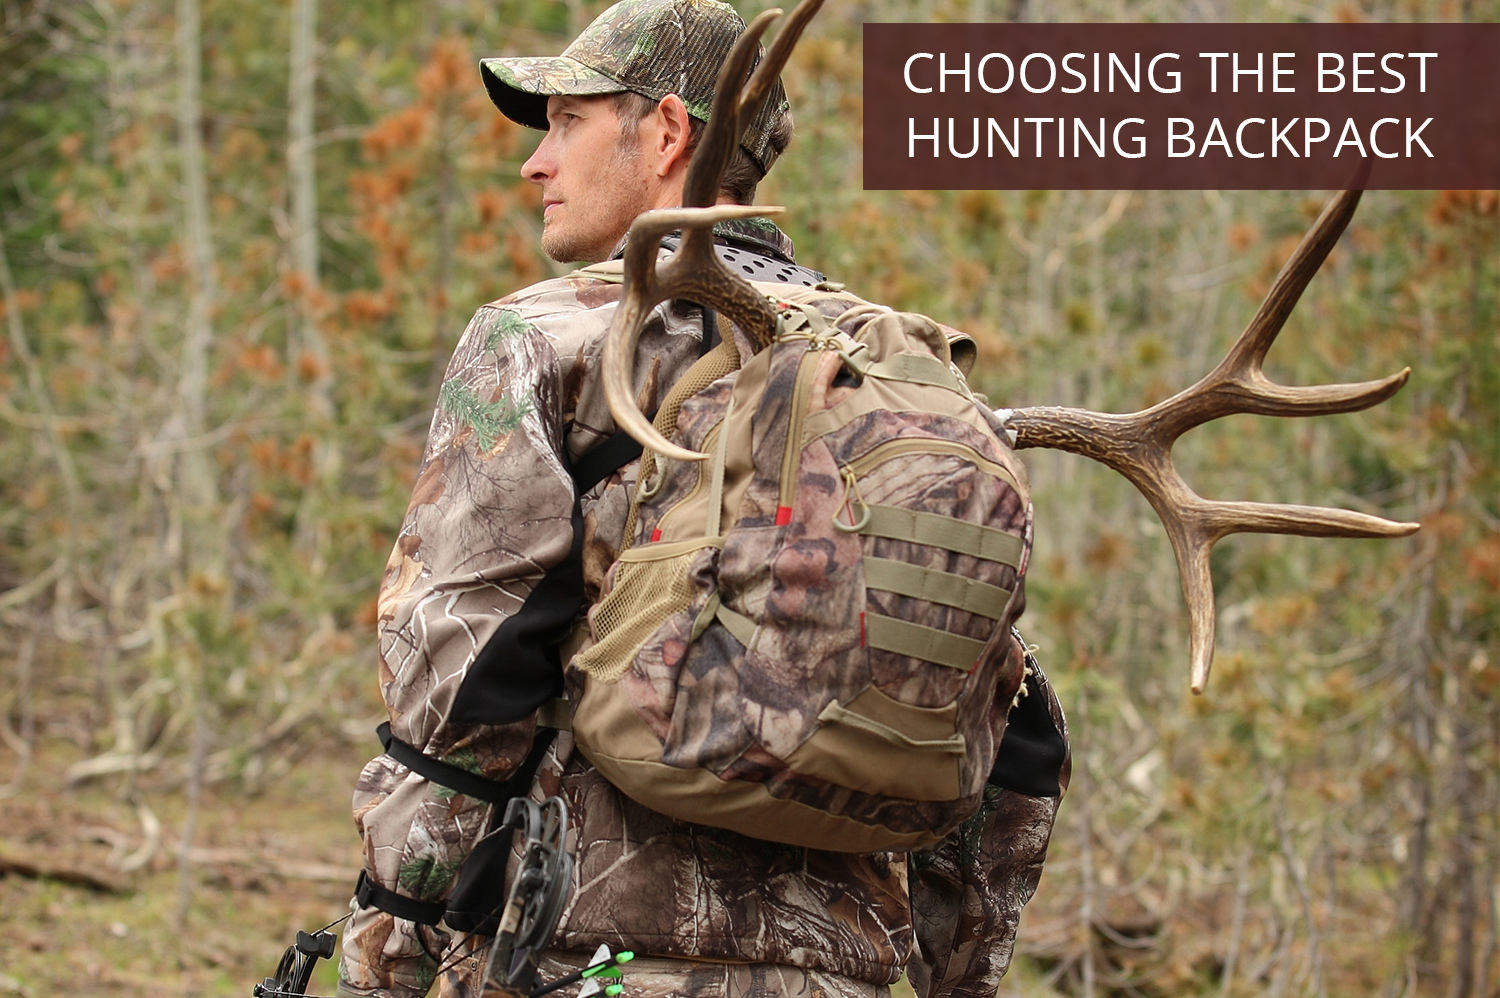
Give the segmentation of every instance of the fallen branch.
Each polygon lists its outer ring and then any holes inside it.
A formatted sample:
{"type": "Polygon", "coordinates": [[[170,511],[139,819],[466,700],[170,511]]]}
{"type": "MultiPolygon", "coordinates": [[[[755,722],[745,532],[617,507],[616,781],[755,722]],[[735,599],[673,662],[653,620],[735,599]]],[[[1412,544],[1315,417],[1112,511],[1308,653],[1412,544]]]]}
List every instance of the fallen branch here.
{"type": "Polygon", "coordinates": [[[59,557],[44,571],[24,584],[0,593],[0,608],[6,608],[26,603],[43,591],[64,573],[69,565],[66,557],[59,557]]]}
{"type": "MultiPolygon", "coordinates": [[[[243,868],[257,874],[265,874],[286,879],[354,884],[360,872],[359,867],[291,859],[268,852],[249,852],[243,849],[192,846],[188,851],[187,862],[194,866],[243,868]]],[[[160,823],[145,805],[138,805],[145,841],[139,850],[121,860],[108,861],[121,873],[143,868],[158,851],[181,856],[181,841],[164,839],[160,823]]],[[[128,847],[128,836],[108,826],[89,826],[78,830],[77,838],[112,846],[112,857],[123,856],[128,847]]]]}
{"type": "Polygon", "coordinates": [[[119,894],[127,893],[130,888],[126,882],[109,874],[70,864],[53,862],[38,858],[25,858],[13,855],[0,854],[0,876],[12,874],[35,879],[46,879],[75,885],[106,893],[119,894]]]}
{"type": "Polygon", "coordinates": [[[162,831],[160,822],[150,808],[139,800],[136,805],[137,816],[141,823],[143,832],[143,842],[140,848],[120,860],[119,867],[121,871],[131,871],[144,867],[155,856],[161,845],[162,831]]]}
{"type": "Polygon", "coordinates": [[[90,779],[121,772],[148,772],[156,768],[162,758],[162,752],[137,753],[112,751],[105,754],[73,764],[64,773],[66,783],[69,787],[90,779]]]}
{"type": "MultiPolygon", "coordinates": [[[[245,868],[255,872],[287,879],[348,883],[352,887],[360,872],[358,867],[348,867],[332,864],[291,860],[267,853],[253,854],[240,849],[200,847],[195,846],[189,850],[187,859],[190,864],[197,866],[227,866],[245,868]]],[[[181,843],[167,847],[180,856],[181,843]]]]}

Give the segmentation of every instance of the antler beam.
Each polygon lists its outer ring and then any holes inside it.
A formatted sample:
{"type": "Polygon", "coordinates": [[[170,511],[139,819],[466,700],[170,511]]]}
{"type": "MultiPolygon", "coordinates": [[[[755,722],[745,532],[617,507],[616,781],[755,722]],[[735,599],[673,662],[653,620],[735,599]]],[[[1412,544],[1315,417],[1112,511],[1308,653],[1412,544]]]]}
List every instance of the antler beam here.
{"type": "Polygon", "coordinates": [[[610,410],[620,428],[660,455],[681,460],[703,460],[706,455],[677,446],[666,440],[639,411],[632,388],[634,358],[642,326],[651,309],[664,300],[684,298],[724,314],[763,348],[772,341],[777,317],[767,299],[720,261],[713,248],[712,225],[724,219],[780,215],[782,208],[715,204],[721,179],[745,131],[774,85],[803,30],[822,4],[822,0],[805,0],[791,16],[753,75],[748,74],[761,36],[782,11],[775,8],[764,11],[749,24],[720,70],[710,117],[691,160],[684,188],[684,208],[645,212],[632,223],[626,247],[624,293],[607,339],[602,359],[604,387],[610,410]],[[661,236],[681,230],[681,246],[666,261],[656,262],[661,236]]]}
{"type": "Polygon", "coordinates": [[[1222,537],[1239,531],[1324,537],[1401,537],[1416,532],[1420,524],[1392,521],[1358,512],[1324,507],[1203,500],[1186,484],[1171,461],[1171,447],[1184,432],[1223,416],[1240,413],[1282,416],[1307,416],[1362,410],[1388,399],[1406,383],[1410,369],[1377,381],[1289,388],[1270,381],[1263,372],[1263,359],[1306,287],[1351,219],[1362,192],[1347,189],[1331,201],[1286,263],[1254,317],[1219,366],[1194,386],[1148,409],[1125,416],[1058,407],[1029,407],[1015,410],[1008,423],[1017,435],[1017,448],[1045,447],[1087,456],[1121,473],[1141,491],[1159,515],[1174,547],[1190,617],[1191,689],[1200,694],[1206,686],[1214,651],[1215,607],[1208,560],[1213,546],[1222,537]]]}

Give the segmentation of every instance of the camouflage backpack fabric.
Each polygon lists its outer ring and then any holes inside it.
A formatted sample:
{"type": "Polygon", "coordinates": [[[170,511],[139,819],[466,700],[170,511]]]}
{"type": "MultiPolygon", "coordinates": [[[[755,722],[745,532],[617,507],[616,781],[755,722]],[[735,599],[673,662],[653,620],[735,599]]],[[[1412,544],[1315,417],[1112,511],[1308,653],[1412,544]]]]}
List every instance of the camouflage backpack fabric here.
{"type": "Polygon", "coordinates": [[[656,427],[675,442],[711,456],[701,462],[664,461],[647,451],[622,551],[589,618],[592,643],[572,660],[584,679],[572,726],[580,751],[617,787],[653,811],[793,845],[852,852],[923,848],[941,839],[977,808],[1024,668],[1011,634],[1029,549],[1031,513],[1025,475],[993,413],[970,392],[936,323],[921,315],[896,313],[843,293],[755,285],[779,301],[777,341],[741,364],[732,341],[721,343],[685,374],[656,415],[656,427]]]}

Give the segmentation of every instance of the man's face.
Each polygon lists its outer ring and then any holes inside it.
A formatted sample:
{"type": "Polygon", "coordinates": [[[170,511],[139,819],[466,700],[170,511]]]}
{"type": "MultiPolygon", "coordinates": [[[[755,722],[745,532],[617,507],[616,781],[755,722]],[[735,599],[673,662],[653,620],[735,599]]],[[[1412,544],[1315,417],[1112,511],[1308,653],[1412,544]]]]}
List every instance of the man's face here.
{"type": "Polygon", "coordinates": [[[533,155],[521,166],[522,177],[542,187],[543,217],[542,250],[558,262],[597,262],[607,258],[636,216],[649,207],[649,179],[642,165],[637,130],[630,126],[622,136],[620,119],[611,96],[555,96],[548,98],[548,132],[533,155]]]}

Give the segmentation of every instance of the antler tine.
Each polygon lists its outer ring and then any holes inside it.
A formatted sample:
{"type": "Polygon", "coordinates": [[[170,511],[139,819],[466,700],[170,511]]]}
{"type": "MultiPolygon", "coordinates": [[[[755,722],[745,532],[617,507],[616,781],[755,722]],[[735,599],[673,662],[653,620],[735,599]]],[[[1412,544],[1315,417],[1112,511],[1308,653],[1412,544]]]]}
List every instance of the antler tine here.
{"type": "Polygon", "coordinates": [[[709,242],[704,244],[709,260],[691,253],[685,243],[664,263],[655,262],[661,237],[675,231],[710,230],[717,221],[780,214],[784,209],[772,206],[721,205],[711,208],[665,209],[644,213],[632,223],[625,256],[625,291],[606,339],[601,361],[603,385],[608,406],[618,426],[643,445],[669,458],[690,461],[704,460],[708,455],[674,445],[663,437],[637,407],[631,383],[633,360],[646,315],[659,303],[672,298],[685,298],[720,311],[742,328],[753,329],[764,320],[774,329],[775,320],[766,301],[746,282],[729,273],[718,260],[709,242]]]}
{"type": "Polygon", "coordinates": [[[1197,544],[1186,550],[1180,545],[1178,537],[1169,530],[1177,560],[1184,594],[1189,613],[1190,669],[1190,688],[1194,694],[1201,694],[1205,689],[1213,657],[1216,633],[1216,611],[1210,564],[1211,544],[1197,544]]]}
{"type": "Polygon", "coordinates": [[[689,207],[705,207],[714,203],[720,178],[741,138],[768,95],[806,26],[821,7],[823,0],[805,0],[792,13],[768,52],[744,87],[740,88],[738,81],[745,79],[759,40],[772,22],[784,12],[779,8],[768,9],[752,20],[721,68],[709,122],[693,160],[685,186],[684,204],[689,207]]]}
{"type": "Polygon", "coordinates": [[[1397,537],[1410,535],[1421,527],[1352,511],[1321,507],[1205,500],[1190,489],[1172,464],[1171,445],[1187,430],[1233,412],[1300,417],[1362,409],[1388,399],[1406,382],[1410,368],[1388,378],[1356,384],[1288,387],[1269,382],[1261,368],[1262,359],[1301,295],[1352,216],[1361,192],[1353,190],[1335,196],[1286,264],[1259,310],[1224,361],[1198,384],[1140,413],[1117,415],[1054,407],[1016,409],[1008,421],[1017,434],[1017,448],[1045,447],[1088,456],[1121,473],[1141,491],[1160,517],[1174,548],[1190,617],[1191,687],[1195,694],[1204,690],[1212,663],[1216,610],[1208,562],[1217,540],[1237,531],[1324,537],[1397,537]]]}
{"type": "Polygon", "coordinates": [[[1221,363],[1198,383],[1149,410],[1163,435],[1172,440],[1194,427],[1230,412],[1280,416],[1308,416],[1362,410],[1388,399],[1405,384],[1410,368],[1386,378],[1359,383],[1297,387],[1280,386],[1265,376],[1262,365],[1266,355],[1306,287],[1346,227],[1359,202],[1362,191],[1346,190],[1337,195],[1325,208],[1281,270],[1261,306],[1221,363]],[[1213,406],[1196,404],[1199,399],[1215,401],[1213,406]]]}
{"type": "Polygon", "coordinates": [[[1390,538],[1406,536],[1418,530],[1419,524],[1397,522],[1357,511],[1304,505],[1204,500],[1201,521],[1206,535],[1215,540],[1233,533],[1265,533],[1315,537],[1390,538]]]}
{"type": "Polygon", "coordinates": [[[1216,605],[1209,569],[1210,556],[1214,543],[1231,533],[1268,533],[1318,537],[1389,538],[1407,536],[1419,529],[1419,524],[1396,522],[1355,511],[1299,505],[1202,500],[1183,483],[1182,488],[1196,501],[1172,523],[1173,515],[1153,502],[1170,534],[1179,568],[1184,596],[1190,615],[1190,687],[1195,694],[1204,692],[1210,671],[1214,648],[1216,605]]]}
{"type": "Polygon", "coordinates": [[[683,202],[685,207],[708,207],[716,202],[720,180],[750,119],[742,114],[744,105],[739,98],[741,81],[746,78],[761,37],[773,21],[782,14],[781,8],[770,8],[754,18],[741,35],[722,66],[715,85],[715,95],[709,119],[691,161],[685,182],[683,202]]]}
{"type": "Polygon", "coordinates": [[[788,60],[804,29],[821,7],[825,0],[804,0],[788,18],[766,56],[757,67],[750,81],[739,98],[738,107],[742,122],[741,131],[758,111],[788,60]]]}
{"type": "Polygon", "coordinates": [[[1261,305],[1218,370],[1231,371],[1252,363],[1257,371],[1266,354],[1299,300],[1306,287],[1323,263],[1350,221],[1362,197],[1363,190],[1343,190],[1329,202],[1281,269],[1261,305]]]}

